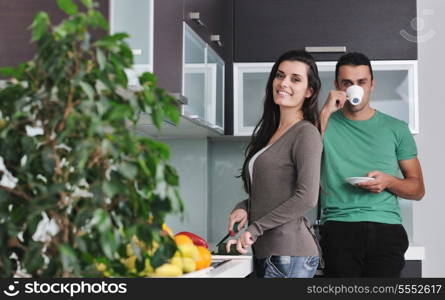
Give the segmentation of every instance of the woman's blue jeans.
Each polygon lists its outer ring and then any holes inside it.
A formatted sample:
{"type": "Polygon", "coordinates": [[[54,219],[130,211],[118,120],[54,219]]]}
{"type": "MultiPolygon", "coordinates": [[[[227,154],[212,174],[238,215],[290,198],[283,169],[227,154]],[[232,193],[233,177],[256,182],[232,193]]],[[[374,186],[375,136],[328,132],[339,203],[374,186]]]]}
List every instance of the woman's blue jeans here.
{"type": "Polygon", "coordinates": [[[315,274],[318,266],[319,260],[319,256],[270,256],[263,259],[254,258],[254,265],[256,276],[259,278],[312,278],[315,274]]]}

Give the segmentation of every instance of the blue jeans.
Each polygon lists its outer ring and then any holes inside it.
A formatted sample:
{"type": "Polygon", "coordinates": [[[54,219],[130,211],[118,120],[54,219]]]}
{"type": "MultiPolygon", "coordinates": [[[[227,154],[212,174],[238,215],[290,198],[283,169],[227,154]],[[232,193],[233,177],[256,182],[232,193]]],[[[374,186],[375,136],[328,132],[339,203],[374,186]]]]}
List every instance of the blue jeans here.
{"type": "Polygon", "coordinates": [[[258,259],[254,258],[254,264],[256,276],[259,278],[311,278],[314,276],[318,266],[319,260],[319,256],[270,256],[263,259],[258,259]]]}

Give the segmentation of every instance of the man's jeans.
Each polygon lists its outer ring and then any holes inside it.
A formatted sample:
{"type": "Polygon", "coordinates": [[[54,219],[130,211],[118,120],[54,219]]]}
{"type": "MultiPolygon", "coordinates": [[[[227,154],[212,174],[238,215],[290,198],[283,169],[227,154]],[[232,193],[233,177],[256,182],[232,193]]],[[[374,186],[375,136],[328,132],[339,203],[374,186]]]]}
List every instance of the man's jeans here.
{"type": "Polygon", "coordinates": [[[264,259],[258,259],[254,258],[254,264],[256,276],[259,278],[311,278],[314,276],[318,266],[319,260],[319,256],[271,256],[264,259]]]}

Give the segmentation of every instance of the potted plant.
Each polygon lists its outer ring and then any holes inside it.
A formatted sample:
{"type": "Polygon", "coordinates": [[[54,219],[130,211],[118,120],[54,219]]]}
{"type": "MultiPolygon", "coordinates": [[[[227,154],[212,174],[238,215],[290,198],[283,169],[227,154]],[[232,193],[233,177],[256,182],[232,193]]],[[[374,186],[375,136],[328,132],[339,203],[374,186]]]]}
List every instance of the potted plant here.
{"type": "Polygon", "coordinates": [[[59,7],[68,14],[68,18],[54,26],[45,12],[38,13],[31,26],[33,40],[38,47],[34,58],[16,68],[2,68],[2,74],[10,79],[0,91],[0,277],[20,276],[49,277],[145,276],[169,259],[176,250],[174,240],[162,228],[166,214],[184,210],[178,191],[178,177],[174,168],[168,163],[169,149],[165,144],[136,134],[135,128],[141,113],[149,113],[158,129],[165,117],[178,123],[179,114],[173,97],[157,86],[154,74],[145,73],[139,77],[140,89],[135,91],[128,88],[125,70],[133,65],[132,53],[125,41],[127,35],[123,33],[110,35],[105,32],[101,38],[92,41],[91,30],[108,30],[107,22],[95,8],[96,4],[91,0],[80,0],[85,8],[81,9],[71,0],[57,0],[59,7]]]}

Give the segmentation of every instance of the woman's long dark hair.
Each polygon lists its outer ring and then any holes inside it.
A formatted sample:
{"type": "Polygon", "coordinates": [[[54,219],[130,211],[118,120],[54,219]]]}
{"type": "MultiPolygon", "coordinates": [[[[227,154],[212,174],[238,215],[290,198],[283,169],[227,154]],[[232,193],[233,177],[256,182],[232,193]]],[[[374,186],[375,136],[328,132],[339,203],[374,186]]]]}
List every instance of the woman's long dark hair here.
{"type": "Polygon", "coordinates": [[[318,97],[321,87],[321,83],[319,78],[318,71],[314,58],[310,54],[305,51],[299,50],[291,50],[280,56],[274,64],[270,73],[266,87],[266,93],[264,101],[264,105],[263,114],[259,122],[254,129],[250,142],[245,151],[245,158],[241,172],[241,176],[244,184],[245,191],[250,195],[251,190],[250,185],[250,180],[246,169],[249,161],[254,154],[267,145],[269,141],[278,128],[280,119],[280,112],[279,105],[275,104],[273,97],[273,82],[280,64],[284,61],[298,61],[304,63],[308,66],[307,77],[308,75],[308,87],[312,89],[312,95],[304,100],[302,108],[304,119],[310,122],[320,130],[318,106],[318,97]]]}

